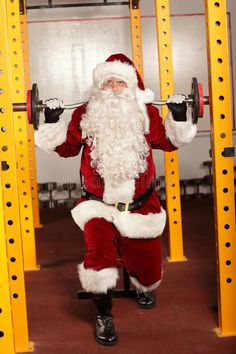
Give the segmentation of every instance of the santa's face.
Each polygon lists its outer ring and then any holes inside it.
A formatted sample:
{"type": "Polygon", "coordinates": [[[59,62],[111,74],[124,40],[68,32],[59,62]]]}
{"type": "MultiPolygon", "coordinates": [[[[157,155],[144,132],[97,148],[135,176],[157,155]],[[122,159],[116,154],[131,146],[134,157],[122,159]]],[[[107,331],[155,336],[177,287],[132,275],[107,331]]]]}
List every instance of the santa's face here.
{"type": "Polygon", "coordinates": [[[103,83],[102,88],[104,90],[108,90],[108,89],[112,90],[116,92],[118,92],[128,87],[125,81],[114,78],[110,78],[103,83]]]}
{"type": "Polygon", "coordinates": [[[147,166],[146,159],[149,151],[144,134],[145,128],[145,120],[144,113],[137,101],[135,94],[129,89],[124,81],[109,79],[103,86],[102,90],[94,88],[85,114],[82,119],[81,124],[83,138],[88,137],[88,142],[91,146],[91,164],[97,171],[107,184],[119,185],[120,183],[131,180],[137,177],[146,170],[147,166]]]}

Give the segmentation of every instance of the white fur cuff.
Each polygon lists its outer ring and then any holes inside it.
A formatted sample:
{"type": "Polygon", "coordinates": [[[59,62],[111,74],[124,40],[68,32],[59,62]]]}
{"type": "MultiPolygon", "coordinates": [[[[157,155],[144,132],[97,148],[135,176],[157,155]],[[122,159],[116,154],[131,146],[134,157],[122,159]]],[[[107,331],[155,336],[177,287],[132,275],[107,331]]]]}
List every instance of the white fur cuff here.
{"type": "Polygon", "coordinates": [[[120,212],[119,210],[112,206],[107,205],[99,201],[89,200],[90,201],[85,201],[79,204],[71,211],[73,219],[83,231],[86,223],[90,220],[94,218],[103,218],[108,221],[113,223],[122,235],[122,236],[135,239],[142,239],[155,238],[161,235],[164,229],[166,221],[166,213],[164,209],[159,213],[144,215],[136,213],[124,212],[120,212]]]}
{"type": "Polygon", "coordinates": [[[135,287],[136,289],[141,291],[142,292],[146,292],[155,290],[160,284],[162,279],[161,279],[158,281],[154,283],[149,286],[145,286],[139,283],[139,282],[136,278],[132,277],[130,277],[130,279],[132,283],[135,287]]]}
{"type": "Polygon", "coordinates": [[[108,206],[101,202],[93,200],[89,200],[81,203],[74,207],[71,211],[72,216],[75,222],[80,228],[82,230],[84,230],[84,227],[86,223],[90,220],[94,218],[103,218],[110,222],[114,221],[113,220],[112,211],[112,207],[108,206]]]}
{"type": "Polygon", "coordinates": [[[98,88],[102,88],[103,83],[108,79],[112,77],[123,79],[127,84],[129,86],[134,87],[137,83],[137,78],[135,68],[131,65],[127,63],[124,63],[118,60],[114,60],[116,61],[98,64],[94,70],[93,75],[93,79],[95,84],[98,88]]]}
{"type": "Polygon", "coordinates": [[[147,215],[137,214],[139,213],[122,212],[118,212],[113,221],[114,224],[122,235],[129,238],[136,239],[148,239],[155,238],[163,233],[164,228],[166,223],[166,213],[163,208],[160,213],[154,213],[156,214],[151,213],[147,215]]]}
{"type": "Polygon", "coordinates": [[[190,115],[187,115],[187,121],[181,122],[175,121],[172,116],[171,112],[170,111],[168,115],[166,118],[164,123],[165,125],[166,135],[174,146],[178,148],[179,147],[192,141],[195,136],[197,132],[197,125],[192,123],[192,119],[190,115]]]}
{"type": "Polygon", "coordinates": [[[92,269],[85,269],[83,263],[81,263],[78,267],[78,272],[79,276],[82,286],[85,291],[99,294],[100,293],[107,293],[107,290],[111,289],[115,287],[119,276],[118,273],[118,269],[113,267],[109,268],[105,268],[101,270],[97,271],[92,269]]]}
{"type": "Polygon", "coordinates": [[[35,140],[35,144],[46,152],[49,153],[53,151],[56,147],[60,145],[66,141],[66,138],[68,126],[68,122],[61,118],[57,123],[48,123],[41,125],[37,131],[36,130],[34,136],[35,140]]]}

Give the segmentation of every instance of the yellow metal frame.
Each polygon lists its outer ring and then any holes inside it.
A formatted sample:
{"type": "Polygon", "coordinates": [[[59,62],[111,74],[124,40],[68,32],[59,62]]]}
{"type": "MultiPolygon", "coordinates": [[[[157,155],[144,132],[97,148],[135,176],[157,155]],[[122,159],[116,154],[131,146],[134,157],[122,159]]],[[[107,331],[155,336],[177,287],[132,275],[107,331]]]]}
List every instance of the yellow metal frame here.
{"type": "MultiPolygon", "coordinates": [[[[7,262],[7,252],[6,243],[7,241],[5,233],[4,220],[1,216],[0,219],[0,290],[1,288],[0,297],[0,349],[0,353],[15,354],[14,345],[13,328],[11,306],[11,299],[8,269],[7,262]]],[[[3,210],[2,193],[0,192],[0,216],[3,215],[3,210]]],[[[0,174],[0,191],[3,189],[0,174]]],[[[0,22],[1,20],[1,14],[0,16],[0,22]]]]}
{"type": "MultiPolygon", "coordinates": [[[[183,254],[183,248],[182,225],[181,212],[180,189],[178,163],[178,152],[165,152],[165,174],[166,196],[169,232],[169,255],[168,259],[170,262],[181,261],[185,261],[186,257],[183,254]]],[[[170,25],[169,2],[168,0],[155,0],[156,26],[159,61],[160,86],[161,88],[161,99],[166,100],[168,96],[174,94],[174,87],[173,70],[172,57],[171,34],[170,25]]],[[[167,114],[167,107],[163,106],[162,111],[162,115],[164,118],[167,114]]]]}
{"type": "MultiPolygon", "coordinates": [[[[32,343],[29,342],[25,290],[24,273],[22,253],[21,224],[19,205],[17,174],[17,164],[15,147],[14,124],[12,93],[12,77],[10,57],[16,54],[10,50],[9,43],[9,35],[7,30],[9,26],[7,14],[6,3],[4,0],[0,0],[1,9],[0,14],[0,69],[1,67],[0,75],[1,93],[0,97],[1,101],[1,112],[0,139],[1,143],[0,154],[0,160],[5,162],[5,170],[1,170],[3,205],[4,211],[0,216],[4,221],[7,246],[7,258],[9,275],[12,316],[15,351],[27,352],[32,350],[32,343]]],[[[12,24],[11,31],[15,30],[15,24],[12,24]]],[[[13,12],[11,16],[16,15],[13,12]]]]}
{"type": "MultiPolygon", "coordinates": [[[[30,177],[31,191],[33,212],[34,228],[40,228],[43,226],[40,222],[39,207],[39,203],[37,183],[36,163],[35,154],[34,131],[33,125],[28,123],[27,127],[28,133],[28,149],[29,161],[30,177]]],[[[30,74],[29,61],[28,38],[27,20],[26,9],[26,1],[24,1],[24,12],[20,15],[21,27],[22,48],[24,61],[24,69],[25,87],[26,91],[30,89],[30,74]]]]}
{"type": "Polygon", "coordinates": [[[217,253],[217,265],[218,275],[217,279],[218,289],[218,302],[219,328],[215,330],[219,336],[236,336],[236,255],[235,248],[236,244],[235,221],[235,209],[233,156],[229,157],[224,156],[224,150],[233,147],[232,136],[232,125],[230,91],[229,66],[227,24],[226,1],[220,0],[215,1],[209,0],[205,0],[206,14],[206,24],[207,42],[209,73],[209,83],[211,126],[212,157],[213,163],[214,185],[215,221],[215,229],[217,253]]]}
{"type": "MultiPolygon", "coordinates": [[[[35,237],[34,229],[31,190],[30,176],[28,136],[27,127],[27,112],[13,112],[13,114],[17,164],[18,188],[21,224],[22,242],[23,247],[24,267],[25,270],[34,270],[38,269],[36,262],[35,237]]],[[[11,68],[12,102],[26,102],[24,74],[21,33],[20,18],[19,5],[19,1],[7,1],[7,21],[8,31],[9,57],[11,68]]]]}
{"type": "Polygon", "coordinates": [[[130,6],[129,4],[130,10],[130,15],[131,33],[132,53],[132,59],[134,64],[142,78],[143,78],[143,65],[142,46],[142,36],[141,17],[140,10],[139,6],[138,6],[134,8],[133,6],[133,2],[134,1],[130,0],[130,6]]]}

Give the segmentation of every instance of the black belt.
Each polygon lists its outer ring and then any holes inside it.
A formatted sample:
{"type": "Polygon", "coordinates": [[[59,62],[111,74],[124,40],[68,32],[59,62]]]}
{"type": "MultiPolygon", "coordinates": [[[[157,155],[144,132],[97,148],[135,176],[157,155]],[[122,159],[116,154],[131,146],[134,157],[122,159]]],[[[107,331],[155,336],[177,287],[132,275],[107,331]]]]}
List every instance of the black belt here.
{"type": "MultiPolygon", "coordinates": [[[[155,185],[154,181],[152,181],[149,187],[145,192],[145,193],[141,195],[138,199],[136,199],[131,203],[126,203],[118,202],[114,204],[107,204],[110,205],[114,206],[120,211],[131,211],[141,207],[147,202],[151,195],[155,187],[155,185]]],[[[82,196],[92,200],[103,202],[103,200],[101,197],[97,197],[97,196],[87,191],[83,188],[82,189],[82,196]]]]}

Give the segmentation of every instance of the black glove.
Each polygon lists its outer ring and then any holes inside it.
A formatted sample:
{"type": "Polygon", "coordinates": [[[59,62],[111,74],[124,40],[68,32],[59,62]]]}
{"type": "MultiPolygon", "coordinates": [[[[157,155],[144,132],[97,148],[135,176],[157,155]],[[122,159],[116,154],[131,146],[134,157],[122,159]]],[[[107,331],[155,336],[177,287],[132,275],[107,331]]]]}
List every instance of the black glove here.
{"type": "Polygon", "coordinates": [[[45,119],[45,123],[56,123],[59,119],[60,115],[63,113],[64,109],[65,108],[61,108],[51,109],[47,107],[46,107],[44,111],[45,119]]]}
{"type": "Polygon", "coordinates": [[[187,116],[186,114],[187,110],[187,106],[186,102],[178,103],[168,102],[167,105],[172,114],[174,120],[177,121],[181,122],[183,121],[187,121],[187,116]]]}

